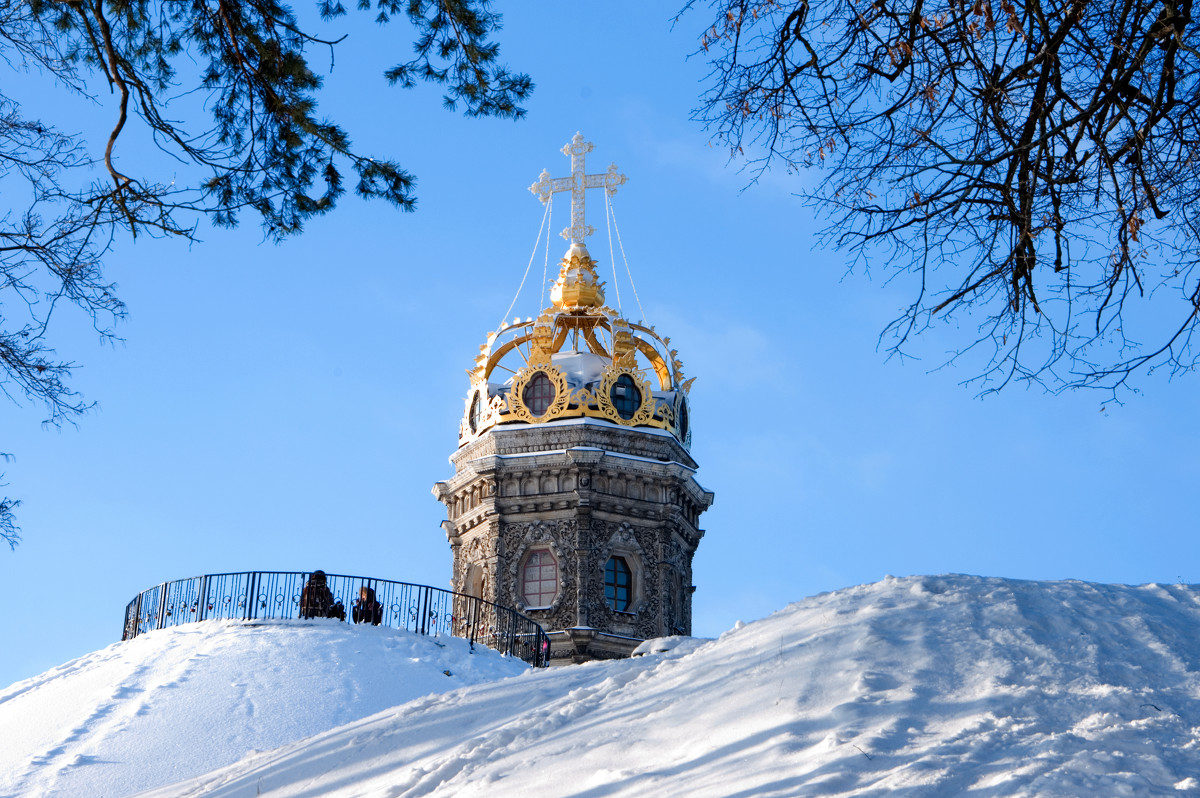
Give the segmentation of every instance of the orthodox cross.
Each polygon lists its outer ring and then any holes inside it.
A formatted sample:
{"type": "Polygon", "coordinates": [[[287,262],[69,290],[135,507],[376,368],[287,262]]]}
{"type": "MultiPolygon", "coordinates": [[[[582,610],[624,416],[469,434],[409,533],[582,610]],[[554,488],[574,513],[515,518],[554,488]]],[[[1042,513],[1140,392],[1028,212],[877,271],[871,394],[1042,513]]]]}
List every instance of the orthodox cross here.
{"type": "Polygon", "coordinates": [[[614,162],[604,174],[586,175],[585,155],[593,149],[593,144],[584,140],[578,131],[569,143],[562,148],[562,153],[571,158],[571,177],[551,178],[548,170],[543,170],[537,182],[530,186],[530,191],[539,197],[543,204],[549,201],[553,193],[570,190],[571,194],[571,226],[561,231],[561,236],[572,243],[583,243],[585,237],[594,233],[594,227],[585,223],[585,190],[591,188],[604,188],[609,196],[616,193],[617,187],[626,181],[626,176],[618,173],[614,162]]]}

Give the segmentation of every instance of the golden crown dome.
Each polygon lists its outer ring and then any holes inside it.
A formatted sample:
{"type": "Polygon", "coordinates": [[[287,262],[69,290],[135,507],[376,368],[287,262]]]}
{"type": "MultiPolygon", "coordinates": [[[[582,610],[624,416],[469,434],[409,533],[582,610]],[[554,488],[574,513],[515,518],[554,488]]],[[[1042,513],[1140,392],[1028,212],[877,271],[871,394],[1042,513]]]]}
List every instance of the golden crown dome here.
{"type": "Polygon", "coordinates": [[[584,221],[584,188],[603,188],[611,196],[625,180],[612,165],[604,175],[585,175],[584,156],[593,147],[578,133],[562,151],[572,159],[572,177],[553,179],[546,170],[530,189],[546,203],[558,190],[572,192],[572,225],[562,233],[571,243],[560,263],[559,275],[551,291],[551,304],[535,319],[515,320],[489,335],[469,373],[471,382],[460,432],[460,445],[466,444],[497,425],[513,423],[536,424],[574,418],[599,418],[622,426],[656,428],[669,432],[686,447],[691,447],[687,397],[694,378],[685,380],[677,351],[670,348],[670,339],[658,335],[653,327],[632,323],[605,303],[605,293],[583,239],[593,231],[584,221]]]}

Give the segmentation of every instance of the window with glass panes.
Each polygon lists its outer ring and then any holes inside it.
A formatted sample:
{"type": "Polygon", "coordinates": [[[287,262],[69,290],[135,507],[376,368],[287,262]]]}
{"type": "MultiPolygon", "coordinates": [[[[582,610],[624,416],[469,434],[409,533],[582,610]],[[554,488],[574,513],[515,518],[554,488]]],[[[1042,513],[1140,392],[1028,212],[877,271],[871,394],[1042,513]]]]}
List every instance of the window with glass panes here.
{"type": "Polygon", "coordinates": [[[605,592],[606,600],[611,609],[618,611],[628,611],[631,598],[631,571],[625,559],[621,557],[611,557],[606,564],[605,573],[605,592]]]}
{"type": "Polygon", "coordinates": [[[631,376],[623,373],[613,385],[610,392],[610,398],[621,419],[632,419],[642,404],[642,396],[631,376]]]}
{"type": "Polygon", "coordinates": [[[525,387],[521,399],[532,415],[539,416],[545,414],[555,397],[555,388],[546,374],[547,373],[538,371],[530,380],[525,387]]]}
{"type": "Polygon", "coordinates": [[[553,602],[558,590],[557,562],[549,550],[538,550],[530,553],[525,562],[522,575],[522,593],[526,605],[531,608],[549,607],[553,602]]]}

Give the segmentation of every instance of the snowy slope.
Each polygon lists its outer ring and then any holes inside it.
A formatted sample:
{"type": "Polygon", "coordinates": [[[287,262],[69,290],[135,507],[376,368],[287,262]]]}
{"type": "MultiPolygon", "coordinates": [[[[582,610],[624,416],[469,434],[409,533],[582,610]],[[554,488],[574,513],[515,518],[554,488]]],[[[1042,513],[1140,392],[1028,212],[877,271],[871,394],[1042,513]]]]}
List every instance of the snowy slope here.
{"type": "Polygon", "coordinates": [[[125,795],[200,774],[241,759],[248,751],[271,749],[431,693],[502,678],[527,669],[524,664],[481,648],[471,655],[464,640],[427,638],[396,630],[314,620],[242,622],[210,621],[150,633],[85,656],[0,692],[0,796],[75,796],[97,798],[125,795]]]}
{"type": "Polygon", "coordinates": [[[682,641],[672,651],[620,662],[538,671],[452,647],[417,653],[423,640],[340,626],[296,630],[285,625],[248,630],[232,625],[181,627],[108,649],[0,693],[3,774],[17,761],[16,781],[0,782],[0,795],[122,796],[146,784],[118,782],[112,771],[153,770],[161,785],[171,757],[198,764],[199,754],[235,764],[152,790],[151,796],[611,796],[890,796],[930,798],[1200,796],[1200,590],[1182,586],[1121,586],[950,576],[896,579],[813,597],[710,641],[682,641]],[[285,727],[299,734],[299,714],[325,731],[267,752],[263,737],[285,727]],[[365,718],[363,691],[381,693],[411,682],[415,688],[392,707],[365,718]],[[348,663],[377,646],[390,649],[383,675],[372,679],[348,663]],[[272,636],[282,653],[265,667],[238,668],[272,636]],[[32,735],[13,733],[16,718],[37,718],[32,735]],[[80,705],[73,717],[66,710],[68,696],[80,705]]]}
{"type": "Polygon", "coordinates": [[[465,796],[680,796],[1076,796],[1200,796],[1200,592],[1184,586],[1124,587],[1071,582],[1046,583],[954,576],[897,579],[814,597],[704,644],[631,661],[539,672],[413,702],[159,792],[155,796],[465,796]]]}

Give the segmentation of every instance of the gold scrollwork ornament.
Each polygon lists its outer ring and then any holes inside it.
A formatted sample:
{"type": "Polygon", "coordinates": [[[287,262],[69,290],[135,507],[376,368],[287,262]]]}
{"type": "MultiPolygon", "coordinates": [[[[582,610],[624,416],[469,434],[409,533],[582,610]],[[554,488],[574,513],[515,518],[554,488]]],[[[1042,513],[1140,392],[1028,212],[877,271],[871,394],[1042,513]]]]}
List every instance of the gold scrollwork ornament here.
{"type": "Polygon", "coordinates": [[[466,401],[466,409],[460,427],[460,441],[472,440],[498,423],[504,402],[502,396],[490,396],[485,381],[473,381],[471,390],[466,401]]]}
{"type": "Polygon", "coordinates": [[[654,416],[655,400],[649,382],[641,378],[638,370],[626,367],[609,367],[604,371],[596,391],[597,406],[604,418],[624,426],[648,425],[654,416]],[[629,376],[640,394],[641,403],[631,417],[623,418],[612,401],[612,389],[622,376],[629,376]]]}
{"type": "Polygon", "coordinates": [[[528,423],[541,423],[552,420],[563,414],[569,404],[570,392],[566,375],[556,367],[546,364],[526,366],[515,375],[508,396],[508,410],[510,415],[528,423]],[[554,397],[544,413],[535,416],[524,401],[525,389],[533,378],[540,373],[546,375],[554,390],[554,397]]]}

